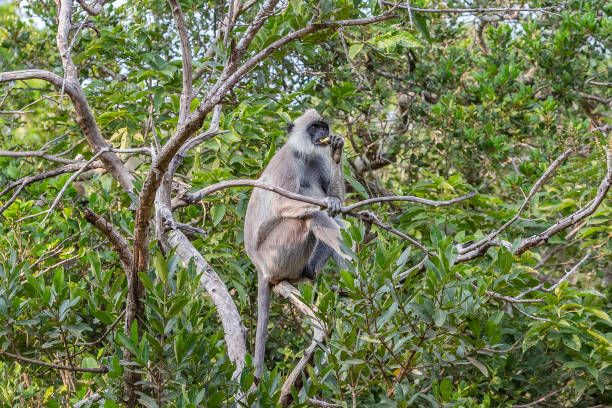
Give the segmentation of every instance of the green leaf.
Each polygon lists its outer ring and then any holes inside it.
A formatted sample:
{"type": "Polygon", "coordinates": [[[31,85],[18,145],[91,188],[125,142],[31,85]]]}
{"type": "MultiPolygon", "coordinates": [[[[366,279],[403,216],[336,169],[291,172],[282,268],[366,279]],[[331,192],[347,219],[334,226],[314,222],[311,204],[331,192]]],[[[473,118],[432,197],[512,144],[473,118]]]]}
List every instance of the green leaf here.
{"type": "Polygon", "coordinates": [[[448,315],[447,311],[441,309],[437,309],[434,314],[434,322],[436,326],[440,327],[446,322],[447,316],[448,315]]]}
{"type": "Polygon", "coordinates": [[[612,321],[609,315],[605,312],[596,308],[592,307],[584,307],[584,310],[608,322],[608,323],[612,323],[612,321]]]}
{"type": "Polygon", "coordinates": [[[354,44],[350,46],[348,51],[348,55],[350,59],[354,59],[359,52],[363,49],[364,45],[363,43],[357,43],[359,44],[354,44]]]}
{"type": "Polygon", "coordinates": [[[472,357],[466,357],[467,360],[473,365],[480,370],[482,374],[486,377],[489,377],[489,374],[487,369],[486,366],[474,358],[472,357]]]}
{"type": "Polygon", "coordinates": [[[213,225],[217,225],[222,219],[225,213],[226,209],[226,208],[225,204],[218,204],[212,207],[212,219],[213,225]]]}
{"type": "Polygon", "coordinates": [[[168,282],[167,281],[168,275],[168,271],[165,259],[164,258],[160,251],[156,251],[154,259],[154,265],[155,269],[158,273],[160,280],[164,283],[168,282]]]}

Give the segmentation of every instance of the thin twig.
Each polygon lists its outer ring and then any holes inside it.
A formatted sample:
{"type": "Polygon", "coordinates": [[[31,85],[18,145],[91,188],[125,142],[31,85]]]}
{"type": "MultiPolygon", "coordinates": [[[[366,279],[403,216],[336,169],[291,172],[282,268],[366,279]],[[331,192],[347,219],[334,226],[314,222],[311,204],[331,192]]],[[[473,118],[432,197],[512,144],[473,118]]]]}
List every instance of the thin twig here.
{"type": "Polygon", "coordinates": [[[557,158],[536,182],[513,218],[512,218],[504,224],[497,230],[492,232],[481,240],[471,245],[459,248],[459,253],[462,254],[474,251],[485,245],[496,237],[502,232],[516,221],[521,215],[530,202],[531,199],[549,177],[568,156],[572,153],[573,149],[569,149],[557,158]]]}
{"type": "Polygon", "coordinates": [[[31,364],[39,365],[61,370],[77,372],[102,373],[105,373],[109,371],[108,367],[104,366],[97,368],[73,367],[51,363],[46,362],[38,360],[32,359],[0,350],[0,354],[13,359],[31,364]]]}
{"type": "Polygon", "coordinates": [[[42,221],[40,222],[39,227],[44,223],[60,201],[63,194],[70,184],[84,171],[86,167],[92,163],[101,155],[106,152],[110,150],[109,148],[103,148],[96,153],[85,165],[71,176],[66,182],[56,197],[49,209],[45,211],[38,214],[39,215],[46,213],[46,214],[42,221]]]}

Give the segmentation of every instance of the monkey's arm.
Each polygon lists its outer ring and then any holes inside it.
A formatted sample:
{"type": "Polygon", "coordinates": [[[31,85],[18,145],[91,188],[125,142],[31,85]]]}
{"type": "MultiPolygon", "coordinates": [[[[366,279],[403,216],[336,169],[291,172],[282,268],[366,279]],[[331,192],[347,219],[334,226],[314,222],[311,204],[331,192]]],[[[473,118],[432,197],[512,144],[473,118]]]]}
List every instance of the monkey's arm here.
{"type": "Polygon", "coordinates": [[[344,181],[342,163],[342,149],[345,141],[339,135],[332,135],[330,143],[331,153],[331,164],[329,185],[327,190],[328,196],[328,206],[327,211],[329,216],[334,217],[340,212],[345,193],[344,181]]]}
{"type": "Polygon", "coordinates": [[[339,135],[332,135],[330,144],[332,160],[331,163],[331,170],[329,190],[329,197],[337,197],[342,203],[345,195],[345,189],[342,162],[342,152],[344,141],[339,135]]]}

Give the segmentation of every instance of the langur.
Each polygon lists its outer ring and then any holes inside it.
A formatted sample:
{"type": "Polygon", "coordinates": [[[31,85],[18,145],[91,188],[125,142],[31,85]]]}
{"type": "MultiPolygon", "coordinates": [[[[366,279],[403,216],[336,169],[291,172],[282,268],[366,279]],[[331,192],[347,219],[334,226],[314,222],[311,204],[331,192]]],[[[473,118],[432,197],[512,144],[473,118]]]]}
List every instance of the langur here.
{"type": "Polygon", "coordinates": [[[288,125],[289,140],[274,156],[261,175],[261,180],[289,191],[312,197],[325,198],[328,211],[323,211],[318,206],[290,199],[268,190],[254,189],[248,204],[245,220],[244,237],[246,251],[258,271],[258,316],[255,347],[255,376],[260,378],[263,370],[268,321],[271,286],[283,280],[292,282],[314,278],[332,256],[337,262],[341,262],[340,244],[341,240],[339,221],[333,219],[340,211],[345,192],[342,168],[342,150],[344,142],[341,137],[330,133],[329,124],[313,109],[309,109],[293,123],[288,125]]]}

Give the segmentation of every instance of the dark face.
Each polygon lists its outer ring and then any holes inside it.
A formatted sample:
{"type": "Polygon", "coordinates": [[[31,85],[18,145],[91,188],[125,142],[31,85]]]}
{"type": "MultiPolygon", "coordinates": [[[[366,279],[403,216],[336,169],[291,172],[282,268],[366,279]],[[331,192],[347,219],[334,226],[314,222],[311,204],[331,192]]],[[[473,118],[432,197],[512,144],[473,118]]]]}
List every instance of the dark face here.
{"type": "Polygon", "coordinates": [[[329,144],[329,126],[326,122],[322,121],[317,121],[312,123],[308,126],[307,131],[311,139],[312,143],[318,146],[323,146],[329,144]]]}

